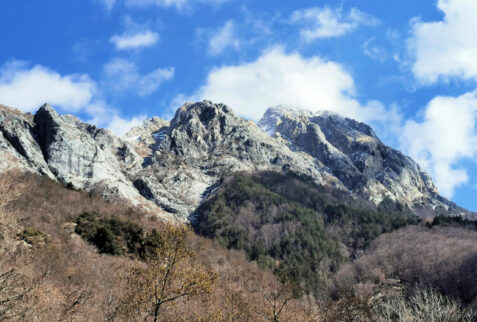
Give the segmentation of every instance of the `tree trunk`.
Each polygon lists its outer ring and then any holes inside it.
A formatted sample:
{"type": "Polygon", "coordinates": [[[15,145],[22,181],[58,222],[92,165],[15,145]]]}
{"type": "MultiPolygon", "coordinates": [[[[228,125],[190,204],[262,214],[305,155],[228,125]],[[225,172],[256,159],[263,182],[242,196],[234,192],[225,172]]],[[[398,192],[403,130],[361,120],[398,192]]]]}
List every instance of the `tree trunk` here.
{"type": "Polygon", "coordinates": [[[158,314],[160,307],[161,303],[156,303],[154,313],[154,317],[153,321],[156,322],[158,321],[158,314]]]}

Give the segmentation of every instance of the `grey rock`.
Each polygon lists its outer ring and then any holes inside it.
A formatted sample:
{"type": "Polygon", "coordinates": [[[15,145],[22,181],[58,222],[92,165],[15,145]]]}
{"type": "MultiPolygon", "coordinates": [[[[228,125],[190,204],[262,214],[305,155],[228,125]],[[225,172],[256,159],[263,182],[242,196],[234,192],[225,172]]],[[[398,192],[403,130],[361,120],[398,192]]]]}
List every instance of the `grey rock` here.
{"type": "Polygon", "coordinates": [[[336,185],[344,189],[340,182],[324,170],[320,162],[305,154],[295,153],[281,143],[267,135],[253,122],[238,117],[225,105],[205,101],[200,103],[186,104],[177,111],[169,127],[160,127],[166,123],[154,122],[158,125],[149,129],[151,122],[145,123],[141,130],[135,129],[135,132],[147,133],[149,139],[142,135],[138,141],[138,149],[143,149],[143,141],[147,143],[152,152],[143,164],[144,170],[137,176],[142,179],[141,184],[143,195],[147,195],[149,199],[154,199],[159,206],[169,212],[185,216],[193,212],[208,192],[208,188],[216,184],[224,174],[237,171],[281,170],[284,166],[312,177],[317,183],[336,185]],[[152,143],[151,137],[157,140],[152,143]]]}
{"type": "Polygon", "coordinates": [[[43,157],[42,152],[37,143],[34,128],[33,116],[29,114],[24,114],[17,110],[0,105],[0,152],[3,160],[0,161],[0,169],[6,170],[18,167],[22,169],[28,169],[41,175],[46,175],[53,179],[55,179],[43,157]]]}
{"type": "Polygon", "coordinates": [[[439,195],[438,190],[427,173],[415,162],[411,158],[392,148],[382,143],[370,126],[329,112],[312,112],[279,106],[267,110],[259,124],[269,135],[283,141],[293,150],[305,152],[320,161],[353,193],[370,200],[377,204],[386,198],[408,205],[412,209],[417,209],[425,205],[433,210],[440,209],[446,212],[450,211],[456,214],[467,214],[464,210],[439,195]]]}

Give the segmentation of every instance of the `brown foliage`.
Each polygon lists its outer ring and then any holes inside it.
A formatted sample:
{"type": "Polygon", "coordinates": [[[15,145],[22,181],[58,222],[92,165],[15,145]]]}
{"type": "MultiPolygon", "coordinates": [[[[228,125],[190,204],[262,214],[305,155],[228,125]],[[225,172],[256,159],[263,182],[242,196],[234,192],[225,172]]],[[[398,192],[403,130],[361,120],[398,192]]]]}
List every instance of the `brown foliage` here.
{"type": "Polygon", "coordinates": [[[187,236],[189,232],[186,228],[173,226],[161,231],[157,236],[159,246],[156,251],[146,263],[139,263],[133,266],[126,276],[127,284],[120,306],[121,314],[128,320],[143,320],[150,316],[155,321],[162,319],[160,309],[166,305],[174,305],[176,301],[184,297],[189,298],[210,293],[215,285],[217,278],[217,273],[206,267],[197,260],[197,254],[188,243],[187,236]]]}
{"type": "MultiPolygon", "coordinates": [[[[371,308],[374,319],[384,320],[382,308],[411,308],[412,295],[402,296],[401,288],[421,281],[425,285],[435,285],[441,291],[470,302],[476,297],[477,233],[454,228],[426,228],[411,227],[379,237],[365,254],[353,263],[343,266],[330,286],[332,295],[338,295],[335,301],[317,303],[315,299],[306,295],[296,299],[294,288],[277,280],[270,270],[264,270],[248,260],[243,252],[224,249],[216,242],[196,236],[182,227],[171,227],[119,201],[106,201],[95,195],[68,189],[48,179],[25,174],[0,175],[0,320],[57,321],[112,321],[131,320],[129,314],[135,310],[146,316],[158,306],[161,319],[169,321],[284,321],[354,321],[367,320],[371,308]],[[105,218],[114,216],[131,221],[149,231],[158,229],[157,251],[151,253],[148,262],[139,262],[127,257],[103,255],[74,232],[74,220],[83,212],[93,212],[105,218]],[[393,294],[385,294],[385,289],[396,289],[393,294]],[[382,294],[381,300],[370,296],[382,294]],[[156,294],[156,285],[162,286],[156,294]]],[[[441,305],[451,304],[445,310],[459,307],[446,300],[441,305]]]]}
{"type": "MultiPolygon", "coordinates": [[[[94,212],[106,218],[113,216],[129,220],[149,230],[154,228],[161,232],[174,234],[167,226],[118,201],[106,201],[92,194],[66,189],[61,185],[46,178],[25,174],[14,174],[7,178],[18,187],[15,197],[9,197],[1,213],[0,275],[14,269],[15,278],[8,281],[17,291],[19,301],[10,301],[9,320],[48,321],[113,321],[123,320],[121,309],[123,296],[129,288],[125,277],[134,271],[144,273],[148,266],[157,268],[156,272],[164,272],[161,264],[173,248],[165,248],[154,255],[161,259],[152,265],[138,262],[126,257],[100,255],[95,248],[74,233],[74,221],[82,212],[94,212]],[[27,243],[23,241],[36,234],[48,236],[48,241],[27,243]]],[[[174,283],[168,284],[169,294],[180,294],[175,291],[189,287],[190,295],[207,292],[209,294],[194,296],[184,296],[175,300],[173,305],[161,305],[162,319],[170,321],[196,321],[200,320],[223,321],[252,321],[261,319],[258,313],[264,313],[265,299],[257,286],[258,280],[265,289],[274,284],[275,278],[271,272],[260,269],[256,264],[248,262],[243,252],[225,250],[215,242],[187,233],[187,238],[180,238],[170,245],[187,246],[186,256],[179,263],[175,282],[188,275],[192,279],[182,279],[186,284],[174,283]],[[195,279],[203,279],[204,271],[209,278],[209,286],[203,285],[194,289],[189,282],[195,279]],[[212,284],[213,271],[217,272],[216,287],[212,288],[212,284]]],[[[290,299],[281,312],[280,321],[311,320],[312,312],[316,312],[312,301],[290,299]]],[[[14,191],[0,186],[0,195],[6,198],[6,192],[14,191]]],[[[7,319],[5,314],[0,319],[7,319]]]]}
{"type": "Polygon", "coordinates": [[[341,298],[336,301],[328,301],[328,303],[322,305],[320,309],[319,321],[333,321],[356,322],[361,322],[376,321],[375,313],[374,313],[369,301],[370,299],[366,297],[357,296],[351,293],[342,294],[341,298]]]}
{"type": "Polygon", "coordinates": [[[339,293],[350,288],[362,295],[383,291],[384,292],[395,284],[393,288],[409,286],[419,283],[437,288],[442,292],[469,303],[477,297],[477,250],[477,232],[473,231],[449,227],[435,227],[431,229],[424,227],[407,227],[395,232],[383,235],[373,242],[370,248],[362,257],[350,264],[343,266],[337,274],[332,286],[332,293],[339,293]]]}
{"type": "MultiPolygon", "coordinates": [[[[118,274],[130,265],[130,261],[124,258],[101,256],[78,236],[71,227],[73,219],[84,210],[99,210],[107,216],[114,213],[123,216],[130,216],[133,212],[118,203],[109,203],[96,196],[81,192],[66,189],[61,185],[45,178],[17,172],[0,174],[0,277],[0,320],[18,320],[41,321],[78,320],[82,321],[105,320],[113,320],[117,300],[116,296],[124,285],[118,274]]],[[[138,211],[139,220],[145,220],[138,211]]]]}

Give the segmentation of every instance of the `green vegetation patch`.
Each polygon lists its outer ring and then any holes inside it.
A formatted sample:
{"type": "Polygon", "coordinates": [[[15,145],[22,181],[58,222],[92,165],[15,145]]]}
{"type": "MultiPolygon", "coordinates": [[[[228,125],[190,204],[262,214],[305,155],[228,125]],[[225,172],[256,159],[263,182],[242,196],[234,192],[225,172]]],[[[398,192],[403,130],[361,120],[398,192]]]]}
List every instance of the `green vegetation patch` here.
{"type": "Polygon", "coordinates": [[[163,242],[162,235],[155,229],[149,232],[145,232],[141,227],[131,221],[125,220],[115,216],[108,218],[95,213],[84,213],[77,217],[75,232],[90,243],[97,247],[99,252],[114,255],[120,255],[129,254],[143,260],[148,260],[154,257],[158,248],[160,248],[163,242]]]}
{"type": "Polygon", "coordinates": [[[50,241],[50,236],[47,234],[35,228],[31,227],[28,227],[18,234],[18,237],[22,240],[31,245],[34,245],[40,243],[45,243],[50,241]]]}
{"type": "Polygon", "coordinates": [[[224,247],[242,250],[246,252],[250,260],[257,261],[260,265],[274,269],[276,273],[302,286],[309,291],[317,291],[331,273],[336,271],[340,263],[349,259],[357,250],[364,249],[374,239],[381,234],[417,222],[406,207],[387,200],[378,207],[364,200],[356,200],[346,193],[315,185],[310,178],[299,176],[293,173],[260,172],[255,174],[237,173],[223,179],[222,186],[217,193],[198,208],[193,224],[196,233],[219,241],[224,247]]]}
{"type": "Polygon", "coordinates": [[[477,230],[477,221],[474,221],[466,219],[460,216],[448,216],[440,215],[435,217],[430,225],[431,227],[436,226],[447,226],[462,227],[473,230],[477,230]]]}
{"type": "Polygon", "coordinates": [[[139,250],[142,243],[144,234],[142,228],[135,224],[129,221],[126,221],[114,216],[108,219],[100,217],[98,214],[92,213],[83,213],[77,218],[75,232],[77,233],[86,240],[97,247],[100,253],[105,253],[115,255],[121,255],[127,253],[139,254],[139,250]]]}

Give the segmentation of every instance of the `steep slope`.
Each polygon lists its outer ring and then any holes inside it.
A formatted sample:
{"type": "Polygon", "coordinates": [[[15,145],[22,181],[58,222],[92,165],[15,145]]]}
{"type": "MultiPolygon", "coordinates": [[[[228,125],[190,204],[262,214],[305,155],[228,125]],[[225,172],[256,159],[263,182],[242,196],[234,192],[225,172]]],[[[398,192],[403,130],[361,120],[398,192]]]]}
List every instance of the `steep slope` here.
{"type": "Polygon", "coordinates": [[[2,172],[8,170],[18,168],[54,178],[54,177],[42,155],[42,152],[35,138],[33,114],[23,114],[17,110],[0,105],[0,168],[2,172]]]}
{"type": "Polygon", "coordinates": [[[383,144],[371,128],[366,124],[328,112],[320,112],[316,113],[279,106],[266,111],[259,124],[267,133],[288,145],[292,150],[305,152],[317,159],[330,169],[331,173],[343,183],[349,190],[358,195],[377,203],[381,202],[385,197],[406,204],[423,216],[436,213],[442,213],[467,214],[467,212],[440,196],[429,175],[414,161],[400,152],[383,144]]]}
{"type": "Polygon", "coordinates": [[[332,272],[343,262],[353,259],[365,249],[376,236],[418,222],[409,209],[398,203],[394,203],[388,199],[377,206],[368,201],[353,197],[344,191],[335,190],[313,184],[309,179],[297,175],[291,172],[281,173],[270,171],[252,173],[235,173],[224,178],[220,191],[201,204],[192,223],[195,230],[198,234],[217,240],[226,248],[244,250],[251,260],[257,261],[260,265],[269,267],[304,287],[311,292],[319,293],[332,272]]]}
{"type": "Polygon", "coordinates": [[[45,175],[72,188],[96,192],[107,198],[118,198],[127,200],[134,205],[140,205],[153,212],[166,216],[155,204],[143,199],[131,181],[135,173],[141,169],[142,158],[138,156],[132,146],[123,140],[114,136],[109,130],[99,129],[92,125],[84,123],[70,115],[60,115],[50,106],[46,104],[39,109],[35,115],[24,114],[16,110],[2,106],[0,112],[0,170],[5,171],[17,168],[41,175],[45,175]]]}
{"type": "Polygon", "coordinates": [[[322,164],[304,153],[294,153],[289,148],[267,135],[252,122],[237,117],[227,106],[206,102],[187,104],[180,108],[170,123],[158,118],[147,120],[142,126],[134,128],[123,138],[115,137],[111,132],[82,122],[70,115],[59,115],[50,105],[44,104],[34,116],[4,107],[1,109],[0,120],[2,135],[0,139],[2,168],[18,167],[42,175],[47,175],[53,179],[76,188],[99,192],[105,197],[126,199],[135,204],[140,203],[154,211],[158,207],[166,212],[159,215],[184,220],[189,216],[225,173],[239,171],[278,170],[288,168],[311,177],[319,183],[345,189],[338,180],[326,172],[322,164]]]}

